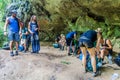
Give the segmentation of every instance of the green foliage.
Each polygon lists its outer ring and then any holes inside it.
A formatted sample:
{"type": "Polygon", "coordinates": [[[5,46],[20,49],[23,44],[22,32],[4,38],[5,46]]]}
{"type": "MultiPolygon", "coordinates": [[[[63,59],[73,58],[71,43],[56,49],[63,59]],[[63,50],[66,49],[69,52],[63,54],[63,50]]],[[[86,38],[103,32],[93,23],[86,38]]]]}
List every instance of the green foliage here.
{"type": "Polygon", "coordinates": [[[115,27],[114,30],[114,35],[116,38],[120,38],[120,27],[115,27]]]}
{"type": "Polygon", "coordinates": [[[2,18],[4,15],[5,10],[6,6],[10,3],[11,0],[0,0],[0,47],[2,47],[3,43],[7,41],[7,37],[3,35],[3,32],[4,22],[2,22],[2,18]]]}

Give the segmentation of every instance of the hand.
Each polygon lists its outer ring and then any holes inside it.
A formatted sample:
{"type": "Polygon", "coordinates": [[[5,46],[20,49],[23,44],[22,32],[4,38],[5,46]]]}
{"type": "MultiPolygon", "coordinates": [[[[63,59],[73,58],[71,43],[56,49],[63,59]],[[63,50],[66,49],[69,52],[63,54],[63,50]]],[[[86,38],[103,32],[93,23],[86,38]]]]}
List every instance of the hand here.
{"type": "Polygon", "coordinates": [[[35,33],[31,32],[32,35],[35,33]]]}
{"type": "Polygon", "coordinates": [[[21,31],[20,33],[19,31],[19,35],[22,35],[21,31]]]}
{"type": "Polygon", "coordinates": [[[39,30],[37,29],[39,28],[35,28],[35,31],[39,30]]]}
{"type": "Polygon", "coordinates": [[[102,49],[106,49],[105,45],[104,47],[103,45],[102,49]]]}
{"type": "Polygon", "coordinates": [[[7,36],[7,32],[4,32],[4,35],[7,36]]]}

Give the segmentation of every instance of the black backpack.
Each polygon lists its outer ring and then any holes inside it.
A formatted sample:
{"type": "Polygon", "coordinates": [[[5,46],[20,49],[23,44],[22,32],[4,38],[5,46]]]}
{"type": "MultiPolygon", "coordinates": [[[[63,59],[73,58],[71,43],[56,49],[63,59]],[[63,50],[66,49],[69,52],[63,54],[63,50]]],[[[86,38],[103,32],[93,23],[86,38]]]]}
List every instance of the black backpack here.
{"type": "Polygon", "coordinates": [[[114,61],[120,68],[120,52],[118,55],[114,60],[114,61]]]}

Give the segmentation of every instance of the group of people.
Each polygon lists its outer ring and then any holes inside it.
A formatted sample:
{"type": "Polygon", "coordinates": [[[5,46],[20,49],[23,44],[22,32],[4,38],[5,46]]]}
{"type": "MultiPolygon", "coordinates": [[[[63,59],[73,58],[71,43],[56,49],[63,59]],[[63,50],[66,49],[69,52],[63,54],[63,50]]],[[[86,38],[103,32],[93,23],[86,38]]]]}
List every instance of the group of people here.
{"type": "Polygon", "coordinates": [[[98,72],[96,68],[96,56],[97,56],[99,60],[100,60],[103,65],[105,56],[112,56],[112,44],[110,40],[109,39],[105,39],[103,38],[101,28],[96,29],[98,30],[89,30],[80,35],[79,39],[77,39],[77,32],[75,31],[70,32],[66,34],[66,37],[65,35],[63,40],[65,41],[61,41],[62,37],[60,34],[60,37],[56,38],[55,40],[61,47],[61,45],[64,46],[67,46],[67,52],[69,56],[72,55],[76,54],[76,45],[78,45],[80,51],[83,55],[82,59],[82,63],[84,68],[85,73],[87,72],[86,65],[87,52],[88,53],[89,53],[91,59],[91,63],[93,70],[93,75],[94,77],[98,75],[98,72]],[[62,42],[65,44],[63,45],[61,44],[60,42],[62,42]],[[76,41],[79,43],[74,42],[76,41]]]}
{"type": "MultiPolygon", "coordinates": [[[[86,65],[87,52],[90,54],[91,62],[93,70],[93,75],[94,77],[98,75],[98,73],[96,69],[96,55],[99,59],[100,60],[101,60],[103,64],[104,58],[106,56],[112,56],[112,44],[110,40],[108,39],[104,39],[102,35],[102,32],[100,28],[96,29],[98,30],[89,30],[83,33],[78,40],[79,44],[79,50],[80,48],[82,55],[83,53],[82,64],[83,64],[85,73],[87,72],[86,65]]],[[[74,38],[75,40],[76,38],[77,33],[75,32],[69,32],[66,36],[66,41],[68,49],[67,48],[68,54],[69,56],[70,54],[70,46],[72,46],[73,54],[75,50],[75,44],[73,42],[74,38]]]]}
{"type": "Polygon", "coordinates": [[[31,53],[39,53],[40,47],[39,38],[39,34],[38,36],[40,28],[37,22],[37,19],[35,15],[32,15],[32,16],[29,23],[28,22],[28,27],[25,26],[24,22],[23,22],[18,18],[17,17],[17,12],[16,10],[12,10],[11,12],[11,16],[7,18],[4,26],[4,35],[7,36],[8,34],[8,38],[10,42],[9,41],[10,51],[10,56],[13,56],[18,55],[19,45],[25,46],[24,47],[24,51],[25,53],[28,49],[30,44],[32,45],[32,49],[31,53]],[[15,48],[16,48],[15,54],[13,50],[14,46],[14,42],[16,46],[15,48]]]}
{"type": "MultiPolygon", "coordinates": [[[[91,61],[91,62],[93,70],[93,76],[97,76],[98,74],[96,68],[96,55],[103,61],[105,56],[111,55],[112,53],[112,44],[110,40],[108,39],[104,39],[100,30],[94,31],[96,30],[89,30],[80,35],[79,39],[76,38],[77,34],[77,31],[69,32],[66,36],[62,34],[58,37],[55,39],[56,43],[59,43],[60,49],[63,50],[64,50],[64,47],[67,46],[67,51],[68,55],[71,55],[71,51],[72,49],[72,53],[75,54],[76,50],[75,48],[76,44],[75,42],[78,41],[79,48],[83,54],[82,63],[84,67],[84,71],[86,72],[86,64],[87,50],[90,55],[91,61]],[[95,44],[96,42],[96,46],[95,44]]],[[[25,24],[16,17],[17,13],[14,9],[11,16],[7,18],[4,27],[4,35],[7,35],[8,33],[8,38],[10,42],[9,47],[10,45],[10,56],[18,55],[18,49],[19,43],[24,46],[24,51],[25,53],[28,49],[29,42],[31,42],[32,48],[31,54],[32,53],[39,53],[40,48],[39,37],[39,32],[40,28],[37,22],[36,16],[34,14],[31,18],[29,24],[28,22],[28,27],[25,27],[25,24]],[[16,49],[15,54],[13,51],[13,47],[15,41],[16,49]]]]}

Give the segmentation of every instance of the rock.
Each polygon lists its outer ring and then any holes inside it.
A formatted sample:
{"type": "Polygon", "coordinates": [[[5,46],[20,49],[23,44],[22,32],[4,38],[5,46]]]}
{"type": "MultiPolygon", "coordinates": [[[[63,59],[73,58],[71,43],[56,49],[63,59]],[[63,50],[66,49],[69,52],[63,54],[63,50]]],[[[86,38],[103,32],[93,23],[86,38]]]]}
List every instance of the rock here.
{"type": "MultiPolygon", "coordinates": [[[[115,27],[120,25],[120,5],[120,1],[118,0],[35,0],[37,1],[31,0],[22,0],[25,7],[25,10],[21,11],[24,13],[19,15],[23,15],[23,17],[21,16],[26,24],[26,26],[29,20],[30,20],[30,16],[34,14],[37,15],[38,21],[41,27],[41,29],[46,31],[52,35],[51,37],[54,38],[55,35],[59,33],[66,33],[71,30],[84,31],[88,30],[89,29],[96,29],[97,27],[101,27],[103,30],[103,35],[106,37],[110,37],[112,36],[119,37],[119,35],[116,35],[116,30],[120,31],[115,27]]],[[[19,6],[19,8],[18,11],[20,8],[19,6]]]]}
{"type": "Polygon", "coordinates": [[[120,53],[120,39],[116,39],[115,42],[114,47],[113,45],[113,50],[118,53],[120,53]]]}

